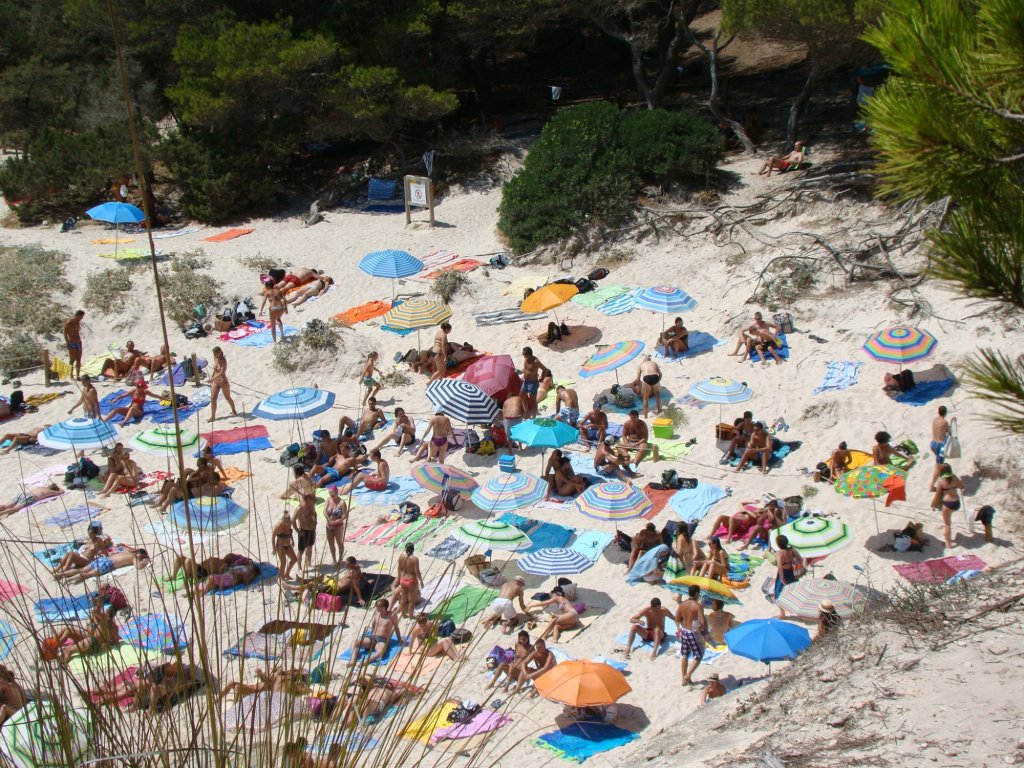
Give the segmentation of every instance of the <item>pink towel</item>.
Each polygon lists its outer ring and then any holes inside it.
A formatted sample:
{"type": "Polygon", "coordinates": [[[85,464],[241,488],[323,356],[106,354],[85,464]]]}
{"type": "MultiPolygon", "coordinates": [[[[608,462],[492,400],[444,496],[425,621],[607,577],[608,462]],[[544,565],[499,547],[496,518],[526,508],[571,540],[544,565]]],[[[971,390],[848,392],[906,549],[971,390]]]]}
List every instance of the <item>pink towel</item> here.
{"type": "Polygon", "coordinates": [[[464,724],[456,724],[436,730],[429,738],[433,744],[445,739],[456,739],[467,738],[484,733],[490,732],[510,722],[511,718],[492,710],[482,710],[472,720],[464,724]]]}
{"type": "Polygon", "coordinates": [[[370,541],[368,543],[379,545],[385,545],[402,532],[409,527],[410,523],[400,523],[400,524],[385,532],[377,538],[370,541]]]}
{"type": "Polygon", "coordinates": [[[917,563],[903,563],[894,565],[894,569],[902,576],[913,583],[929,583],[944,582],[963,571],[970,570],[984,570],[987,566],[986,562],[973,555],[961,555],[929,560],[917,563]]]}
{"type": "Polygon", "coordinates": [[[425,278],[428,273],[456,262],[460,259],[459,255],[450,251],[440,249],[426,256],[421,260],[424,264],[424,268],[416,277],[425,278]]]}
{"type": "Polygon", "coordinates": [[[363,543],[367,543],[372,541],[378,537],[383,535],[389,528],[395,526],[395,522],[386,522],[373,527],[364,535],[357,539],[363,543]]]}
{"type": "MultiPolygon", "coordinates": [[[[107,683],[101,686],[101,690],[105,691],[114,689],[119,683],[124,682],[131,684],[135,683],[137,679],[138,666],[130,666],[122,672],[115,676],[107,683]]],[[[135,696],[127,696],[117,699],[115,703],[118,707],[125,708],[131,706],[135,700],[135,696]]],[[[100,698],[95,693],[89,693],[90,699],[93,704],[99,704],[100,698]]]]}
{"type": "Polygon", "coordinates": [[[7,601],[17,596],[28,592],[29,590],[25,587],[19,584],[7,581],[0,580],[0,602],[7,601]]]}
{"type": "Polygon", "coordinates": [[[353,542],[360,538],[369,531],[372,526],[371,524],[367,524],[360,527],[359,529],[349,532],[345,539],[348,542],[353,542]]]}

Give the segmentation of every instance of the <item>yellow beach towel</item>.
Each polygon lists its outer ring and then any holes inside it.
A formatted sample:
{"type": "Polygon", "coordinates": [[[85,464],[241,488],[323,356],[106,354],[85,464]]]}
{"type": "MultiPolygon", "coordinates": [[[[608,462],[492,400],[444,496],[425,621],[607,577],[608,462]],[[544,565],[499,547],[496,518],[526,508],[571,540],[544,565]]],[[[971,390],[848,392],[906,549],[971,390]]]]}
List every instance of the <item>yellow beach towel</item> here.
{"type": "Polygon", "coordinates": [[[90,241],[93,244],[103,245],[116,244],[127,244],[135,242],[135,238],[102,238],[100,239],[94,239],[90,241]]]}
{"type": "Polygon", "coordinates": [[[161,658],[162,654],[156,651],[146,651],[125,642],[101,654],[96,654],[85,656],[75,656],[68,663],[68,669],[76,675],[80,676],[88,674],[96,679],[105,680],[123,671],[130,666],[140,666],[146,662],[161,658]]]}
{"type": "Polygon", "coordinates": [[[72,367],[68,362],[58,357],[55,356],[50,359],[50,367],[51,371],[58,379],[65,380],[71,380],[72,376],[72,367]]]}
{"type": "Polygon", "coordinates": [[[448,714],[458,706],[453,702],[446,702],[431,712],[409,724],[401,733],[401,738],[416,740],[424,744],[430,744],[430,738],[437,729],[448,726],[448,714]]]}

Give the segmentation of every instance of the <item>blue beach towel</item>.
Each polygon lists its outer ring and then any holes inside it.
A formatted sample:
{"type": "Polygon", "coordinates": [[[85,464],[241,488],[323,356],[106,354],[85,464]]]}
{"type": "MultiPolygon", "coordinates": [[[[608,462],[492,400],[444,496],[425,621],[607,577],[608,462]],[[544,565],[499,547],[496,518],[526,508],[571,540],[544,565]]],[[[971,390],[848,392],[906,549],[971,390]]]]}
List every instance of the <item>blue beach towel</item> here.
{"type": "MultiPolygon", "coordinates": [[[[180,363],[172,367],[171,373],[175,387],[179,387],[184,385],[186,380],[185,367],[185,363],[180,363]]],[[[166,370],[154,380],[153,385],[164,386],[168,385],[169,379],[169,375],[166,370]]],[[[207,367],[208,363],[206,359],[197,358],[198,366],[201,372],[207,367]]]]}
{"type": "Polygon", "coordinates": [[[898,394],[893,398],[896,402],[912,406],[922,406],[937,398],[945,396],[956,383],[952,378],[932,381],[923,381],[916,383],[912,389],[898,394]]]}
{"type": "MultiPolygon", "coordinates": [[[[392,636],[386,652],[382,658],[370,665],[373,666],[386,666],[397,657],[405,645],[397,641],[397,637],[392,636]]],[[[351,647],[346,647],[342,652],[338,654],[337,659],[347,661],[352,658],[352,652],[351,647]]],[[[357,662],[360,662],[369,656],[371,650],[360,647],[357,662]]],[[[369,632],[365,632],[364,637],[369,635],[369,632]]]]}
{"type": "Polygon", "coordinates": [[[130,618],[120,631],[122,641],[145,650],[170,653],[187,647],[187,634],[183,623],[177,616],[161,613],[154,613],[130,618]]]}
{"type": "Polygon", "coordinates": [[[713,506],[727,496],[726,492],[723,488],[711,484],[701,483],[694,489],[682,489],[671,497],[670,504],[679,518],[688,523],[697,523],[704,519],[713,506]]]}
{"type": "Polygon", "coordinates": [[[690,331],[688,337],[689,349],[676,357],[669,357],[664,354],[661,347],[657,347],[654,354],[656,358],[672,361],[695,357],[725,344],[725,342],[705,332],[699,331],[690,331]]]}
{"type": "Polygon", "coordinates": [[[518,550],[520,554],[529,554],[544,548],[558,548],[565,547],[575,533],[575,529],[547,522],[541,522],[536,526],[525,531],[533,543],[529,548],[518,550]]]}
{"type": "Polygon", "coordinates": [[[65,554],[76,550],[84,543],[76,540],[75,541],[59,544],[43,550],[32,553],[34,557],[48,567],[53,568],[57,566],[65,554]]]}
{"type": "MultiPolygon", "coordinates": [[[[785,457],[800,447],[802,441],[790,441],[782,443],[777,447],[773,449],[768,462],[769,468],[780,466],[785,457]]],[[[730,466],[737,466],[741,460],[740,457],[734,456],[729,459],[730,466]]],[[[747,466],[755,465],[759,467],[759,462],[756,458],[748,462],[747,466]]]]}
{"type": "MultiPolygon", "coordinates": [[[[268,437],[254,437],[237,441],[228,442],[215,444],[210,447],[214,456],[230,455],[270,449],[273,447],[268,437]]],[[[200,452],[194,452],[192,457],[198,457],[200,452]]]]}
{"type": "Polygon", "coordinates": [[[235,586],[225,589],[213,589],[205,594],[221,596],[248,589],[258,587],[265,581],[278,575],[278,568],[270,564],[259,562],[260,573],[258,578],[254,581],[248,584],[236,584],[235,586]]]}
{"type": "Polygon", "coordinates": [[[844,361],[828,361],[825,375],[821,385],[812,390],[812,394],[816,395],[825,392],[841,391],[853,386],[858,382],[860,369],[864,366],[864,362],[844,361]]]}
{"type": "MultiPolygon", "coordinates": [[[[620,407],[611,402],[603,405],[602,409],[606,414],[613,413],[628,415],[631,410],[637,410],[642,412],[642,402],[640,393],[636,391],[634,400],[634,404],[628,407],[620,407]]],[[[662,384],[661,391],[662,402],[663,406],[672,400],[673,396],[669,388],[662,384]]],[[[622,424],[616,424],[618,431],[617,437],[621,437],[622,424]]],[[[650,400],[652,411],[656,399],[652,396],[650,400]]],[[[609,429],[605,431],[610,435],[612,434],[612,424],[609,424],[609,429]]]]}
{"type": "Polygon", "coordinates": [[[597,560],[614,538],[613,534],[607,532],[591,530],[584,530],[579,532],[576,539],[569,548],[582,554],[593,562],[597,560]]]}
{"type": "Polygon", "coordinates": [[[391,506],[400,504],[416,493],[423,493],[423,489],[412,476],[392,476],[385,491],[372,491],[361,485],[352,492],[353,498],[358,499],[360,505],[372,505],[391,506]]]}
{"type": "MultiPolygon", "coordinates": [[[[786,334],[781,334],[777,337],[782,346],[776,352],[782,360],[788,360],[790,356],[790,348],[786,334]]],[[[748,358],[754,362],[761,362],[761,358],[759,354],[756,350],[752,350],[748,358]]],[[[769,361],[774,362],[774,357],[769,353],[767,357],[769,361]]]]}
{"type": "MultiPolygon", "coordinates": [[[[172,407],[161,405],[159,401],[148,397],[143,404],[143,418],[149,417],[156,423],[173,423],[174,417],[172,407]]],[[[183,421],[210,403],[208,392],[201,394],[196,392],[191,399],[188,407],[178,409],[179,419],[183,421]]],[[[109,394],[99,402],[100,415],[105,416],[117,408],[125,406],[131,402],[126,398],[114,403],[114,399],[128,391],[126,390],[119,390],[109,394]]],[[[123,418],[112,423],[123,424],[123,418]]]]}
{"type": "Polygon", "coordinates": [[[88,521],[99,515],[103,510],[97,507],[88,507],[85,505],[77,505],[63,510],[50,517],[43,520],[44,524],[62,528],[69,527],[79,523],[88,521]]]}
{"type": "Polygon", "coordinates": [[[635,289],[610,300],[600,305],[596,309],[601,313],[609,316],[613,316],[627,313],[631,311],[635,308],[636,299],[641,289],[635,289]]]}
{"type": "MultiPolygon", "coordinates": [[[[232,341],[237,345],[245,347],[262,348],[267,347],[273,344],[273,337],[269,329],[232,341]]],[[[284,328],[284,337],[289,337],[297,335],[300,329],[285,325],[284,328]]]]}
{"type": "Polygon", "coordinates": [[[346,731],[342,733],[337,733],[321,736],[313,743],[306,747],[306,752],[315,757],[326,757],[336,744],[341,746],[345,754],[350,756],[359,752],[374,749],[380,744],[378,740],[361,731],[346,731]]]}
{"type": "Polygon", "coordinates": [[[35,603],[35,616],[37,622],[67,622],[88,619],[93,604],[98,592],[91,592],[75,597],[64,597],[42,598],[35,603]]]}
{"type": "Polygon", "coordinates": [[[662,544],[648,551],[639,557],[632,568],[625,577],[627,582],[631,585],[635,585],[642,582],[645,576],[655,569],[659,558],[666,554],[669,551],[667,545],[662,544]]]}
{"type": "Polygon", "coordinates": [[[606,752],[629,743],[640,738],[639,734],[618,727],[609,723],[597,722],[575,723],[566,728],[542,735],[533,742],[542,748],[552,750],[568,761],[583,762],[592,756],[606,752]]]}

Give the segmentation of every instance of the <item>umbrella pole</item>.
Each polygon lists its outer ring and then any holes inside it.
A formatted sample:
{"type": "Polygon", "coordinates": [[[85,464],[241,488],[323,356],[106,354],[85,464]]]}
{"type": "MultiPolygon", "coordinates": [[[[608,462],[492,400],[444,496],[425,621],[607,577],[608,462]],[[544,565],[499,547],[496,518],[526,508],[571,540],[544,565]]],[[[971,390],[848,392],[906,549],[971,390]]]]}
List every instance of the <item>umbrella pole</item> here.
{"type": "Polygon", "coordinates": [[[876,527],[876,534],[880,533],[879,516],[878,518],[877,502],[875,498],[872,498],[872,502],[876,527]]]}

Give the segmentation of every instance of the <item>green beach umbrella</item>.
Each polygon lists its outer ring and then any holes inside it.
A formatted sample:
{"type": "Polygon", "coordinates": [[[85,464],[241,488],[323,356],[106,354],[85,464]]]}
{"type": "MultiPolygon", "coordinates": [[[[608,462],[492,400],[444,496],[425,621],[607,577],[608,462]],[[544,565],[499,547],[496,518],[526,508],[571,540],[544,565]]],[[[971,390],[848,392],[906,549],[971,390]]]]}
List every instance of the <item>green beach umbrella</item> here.
{"type": "Polygon", "coordinates": [[[835,552],[852,543],[852,530],[844,523],[834,519],[814,516],[800,518],[773,531],[771,542],[772,549],[777,550],[776,537],[784,534],[791,545],[806,559],[824,557],[835,552]]]}
{"type": "Polygon", "coordinates": [[[196,433],[186,429],[176,430],[173,425],[161,425],[144,431],[132,437],[130,441],[130,447],[148,454],[163,456],[176,456],[177,445],[180,440],[183,453],[198,452],[205,446],[205,441],[196,433]]]}
{"type": "Polygon", "coordinates": [[[462,541],[471,545],[480,545],[488,549],[511,551],[530,547],[532,543],[528,536],[515,526],[493,520],[470,520],[455,530],[454,535],[462,541]]]}
{"type": "Polygon", "coordinates": [[[62,768],[80,764],[89,755],[91,739],[90,726],[87,711],[58,708],[50,701],[32,701],[17,711],[0,727],[0,740],[3,748],[13,765],[29,768],[62,768]]]}

